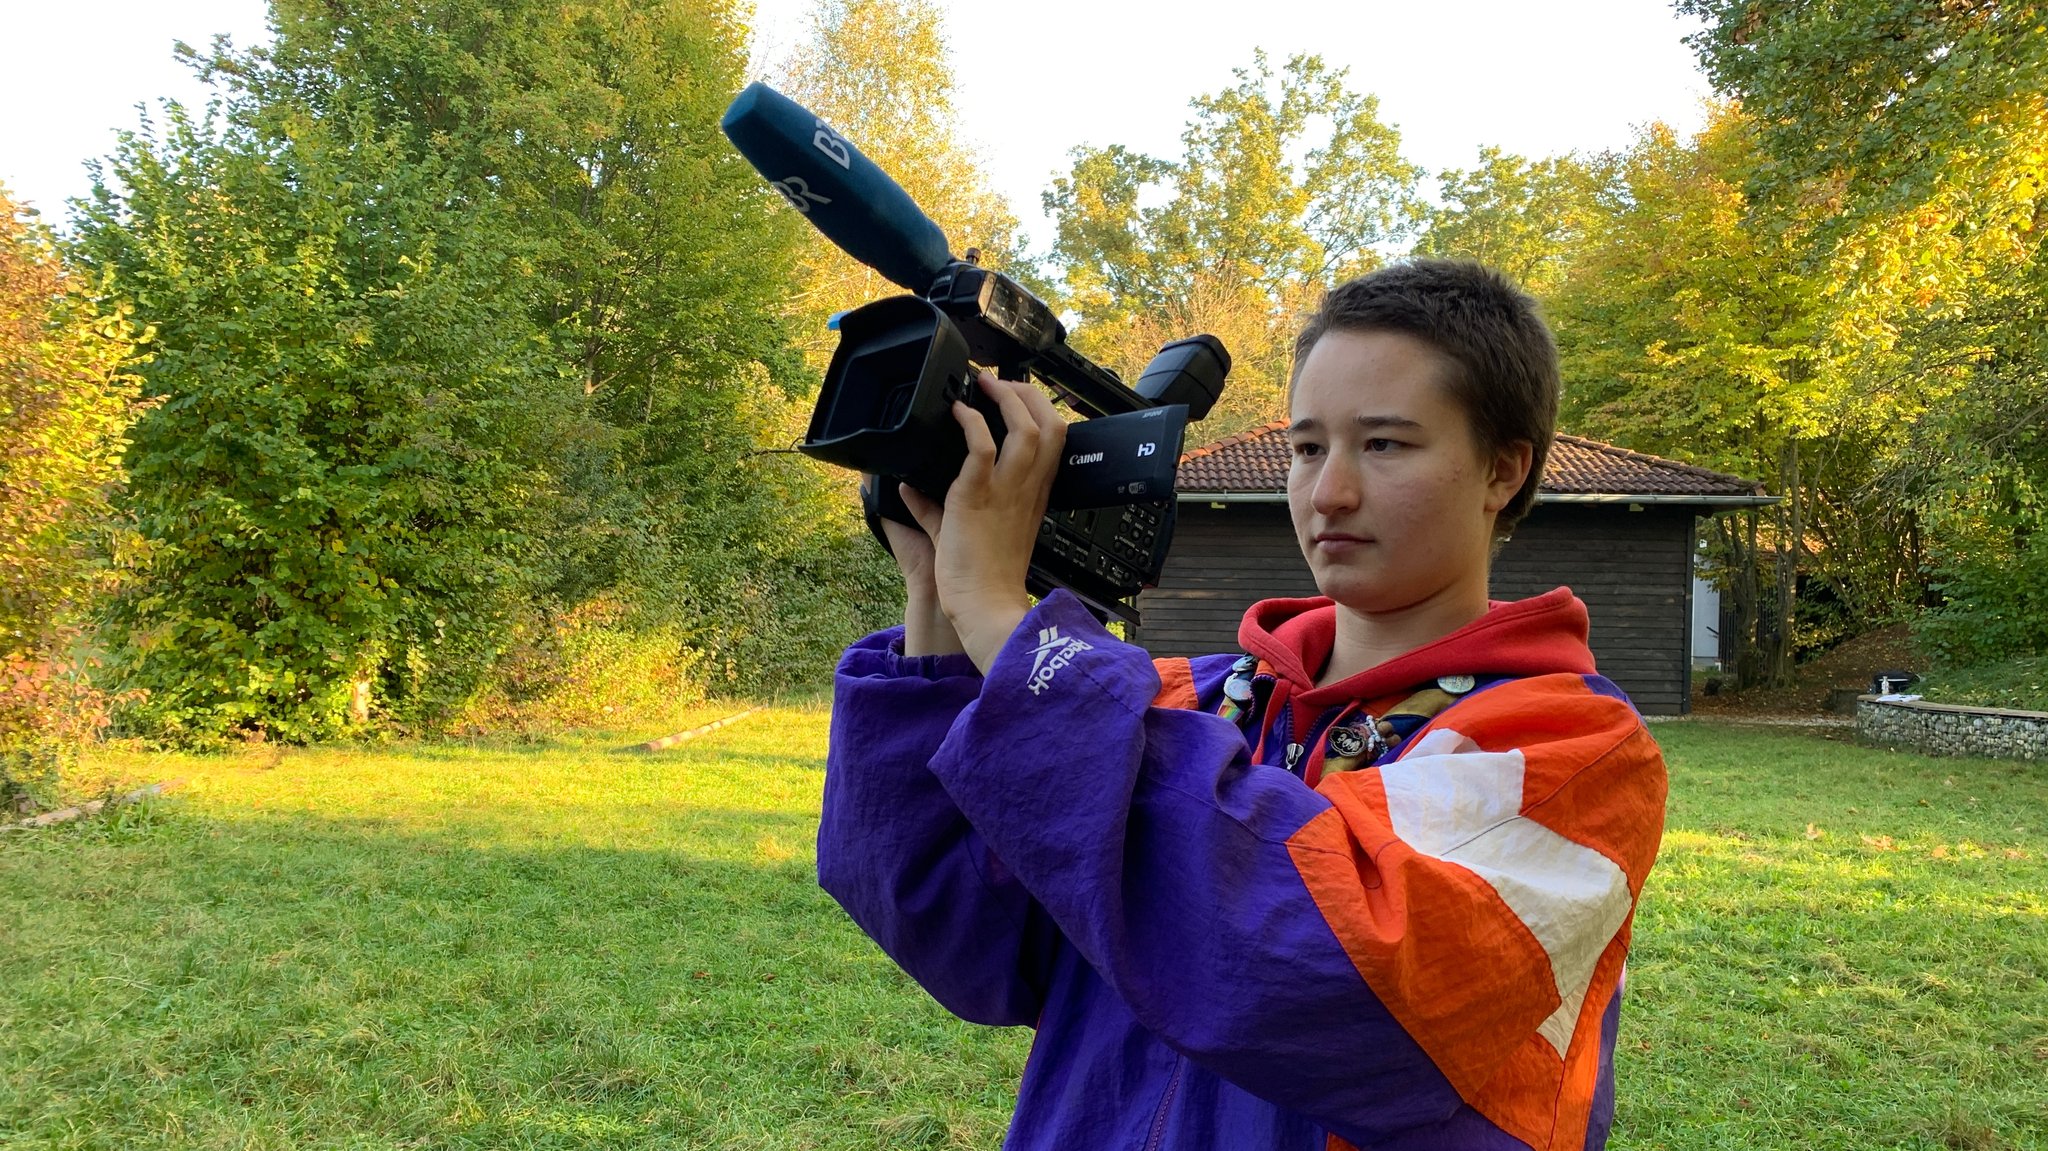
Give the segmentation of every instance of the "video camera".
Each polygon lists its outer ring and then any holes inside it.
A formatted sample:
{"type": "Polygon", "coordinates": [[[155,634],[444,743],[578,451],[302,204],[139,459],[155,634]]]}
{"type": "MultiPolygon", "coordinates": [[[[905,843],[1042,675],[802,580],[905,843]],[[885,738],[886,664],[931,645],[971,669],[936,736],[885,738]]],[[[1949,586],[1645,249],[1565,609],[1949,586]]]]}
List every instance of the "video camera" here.
{"type": "MultiPolygon", "coordinates": [[[[951,255],[945,234],[890,177],[820,118],[758,81],[737,96],[720,127],[749,163],[839,248],[913,294],[884,298],[846,313],[801,452],[818,460],[900,481],[941,501],[967,456],[965,437],[951,413],[952,401],[965,401],[982,414],[999,444],[1005,429],[996,406],[975,383],[977,363],[1012,381],[1036,377],[1086,420],[1071,425],[1026,581],[1035,595],[1067,587],[1099,612],[1137,622],[1134,598],[1159,578],[1175,521],[1174,483],[1186,422],[1207,415],[1231,367],[1228,352],[1214,336],[1202,335],[1166,344],[1132,387],[1066,345],[1066,330],[1051,308],[1011,278],[951,255]]],[[[863,495],[869,526],[887,547],[877,516],[916,526],[891,482],[863,495]]]]}

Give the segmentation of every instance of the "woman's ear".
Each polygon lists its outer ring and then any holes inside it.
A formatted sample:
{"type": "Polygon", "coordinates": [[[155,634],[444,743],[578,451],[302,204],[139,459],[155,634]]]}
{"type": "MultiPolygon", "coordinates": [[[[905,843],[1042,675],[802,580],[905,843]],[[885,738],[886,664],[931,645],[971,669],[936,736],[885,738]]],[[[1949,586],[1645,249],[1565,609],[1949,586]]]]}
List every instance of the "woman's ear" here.
{"type": "Polygon", "coordinates": [[[1492,471],[1489,480],[1486,511],[1495,515],[1509,504],[1528,478],[1533,459],[1533,445],[1527,440],[1518,440],[1503,446],[1494,452],[1491,459],[1492,471]]]}

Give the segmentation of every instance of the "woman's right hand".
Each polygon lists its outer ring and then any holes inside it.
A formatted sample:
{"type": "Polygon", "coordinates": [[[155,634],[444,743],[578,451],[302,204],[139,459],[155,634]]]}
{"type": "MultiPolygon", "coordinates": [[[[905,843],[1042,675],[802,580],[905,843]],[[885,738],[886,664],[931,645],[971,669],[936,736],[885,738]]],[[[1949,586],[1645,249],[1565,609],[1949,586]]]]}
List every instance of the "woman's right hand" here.
{"type": "MultiPolygon", "coordinates": [[[[880,521],[892,554],[903,577],[906,591],[904,654],[910,656],[956,654],[966,650],[940,604],[935,581],[935,550],[931,537],[922,530],[884,517],[880,521]]],[[[938,523],[944,508],[906,484],[899,484],[898,493],[916,517],[938,523]]],[[[862,477],[863,486],[887,481],[870,474],[862,477]]]]}

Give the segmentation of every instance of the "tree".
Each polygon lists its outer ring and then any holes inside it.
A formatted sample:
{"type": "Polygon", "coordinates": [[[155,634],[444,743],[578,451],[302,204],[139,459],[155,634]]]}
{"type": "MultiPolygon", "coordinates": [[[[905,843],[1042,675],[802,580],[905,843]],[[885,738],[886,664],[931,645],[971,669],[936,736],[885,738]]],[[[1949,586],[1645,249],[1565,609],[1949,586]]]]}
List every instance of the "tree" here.
{"type": "MultiPolygon", "coordinates": [[[[1911,393],[1926,413],[1903,423],[1911,446],[1888,457],[1882,488],[1934,527],[1931,575],[1948,595],[1949,605],[1929,621],[1978,619],[1981,634],[2007,637],[2000,651],[2039,650],[2048,634],[2048,603],[2006,593],[2034,578],[2028,494],[2048,487],[2048,471],[2026,446],[2037,442],[2044,411],[2029,398],[2048,390],[2038,336],[2048,281],[2048,102],[2048,10],[2036,2],[1912,4],[1875,0],[1816,5],[1737,0],[1682,0],[1680,7],[1707,25],[1691,41],[1718,87],[1739,98],[1758,124],[1763,162],[1749,176],[1756,228],[1783,231],[1831,289],[1819,335],[1882,400],[1911,393]],[[1997,620],[1977,615],[1977,599],[1997,620]]],[[[1986,658],[1997,645],[1976,644],[1971,655],[1986,658]]],[[[1952,634],[1939,645],[1960,652],[1952,634]]]]}
{"type": "Polygon", "coordinates": [[[172,105],[162,134],[149,124],[125,137],[77,219],[77,255],[101,276],[110,304],[132,308],[153,325],[152,359],[139,369],[152,407],[135,426],[123,506],[145,541],[136,576],[110,607],[127,684],[148,694],[129,714],[138,731],[202,741],[237,731],[310,739],[366,721],[371,703],[414,714],[461,696],[487,666],[506,619],[530,585],[553,443],[576,389],[551,368],[524,314],[526,266],[493,210],[466,201],[464,184],[441,166],[415,163],[364,111],[311,83],[289,98],[231,86],[216,117],[198,123],[172,105]]]}
{"type": "MultiPolygon", "coordinates": [[[[931,0],[820,0],[810,14],[808,35],[784,66],[781,84],[790,96],[831,124],[895,180],[945,232],[957,255],[976,249],[982,262],[1040,289],[1013,211],[985,180],[978,152],[965,138],[953,106],[955,87],[942,10],[931,0]]],[[[830,315],[902,290],[840,251],[820,234],[808,230],[798,267],[799,289],[790,312],[797,339],[814,371],[822,374],[837,340],[825,323],[830,315]]]]}
{"type": "Polygon", "coordinates": [[[75,643],[95,597],[109,586],[112,556],[123,542],[110,501],[123,480],[122,455],[137,399],[132,356],[139,334],[123,309],[100,312],[65,269],[49,235],[0,187],[0,810],[12,810],[19,802],[48,803],[67,759],[100,722],[103,702],[87,677],[75,643]]]}
{"type": "Polygon", "coordinates": [[[805,377],[788,348],[780,312],[801,231],[716,130],[717,119],[741,84],[746,31],[733,4],[584,0],[571,4],[439,0],[424,6],[389,0],[278,0],[277,82],[285,88],[330,74],[343,95],[375,110],[417,163],[447,155],[450,169],[508,212],[534,268],[534,314],[553,345],[571,362],[596,415],[620,432],[624,471],[661,491],[656,506],[723,504],[716,496],[744,444],[727,444],[749,387],[759,382],[801,390],[805,377]]]}
{"type": "MultiPolygon", "coordinates": [[[[1845,245],[1842,254],[1875,258],[1926,242],[1929,233],[1969,225],[1959,250],[2024,252],[2039,222],[2033,209],[2048,193],[2048,155],[2041,147],[2048,119],[2040,94],[2048,88],[2048,8],[2032,0],[1943,0],[1935,3],[1859,0],[1820,5],[1776,0],[1678,0],[1678,9],[1706,23],[1690,40],[1716,87],[1739,98],[1759,127],[1759,145],[1772,162],[1753,175],[1760,200],[1790,203],[1802,198],[1825,203],[1830,212],[1822,234],[1845,245]]],[[[1905,272],[1871,263],[1862,270],[1876,279],[1905,272]]]]}
{"type": "Polygon", "coordinates": [[[1568,156],[1531,161],[1493,147],[1481,147],[1479,165],[1470,171],[1451,170],[1440,173],[1440,205],[1429,211],[1427,227],[1416,243],[1417,254],[1474,259],[1504,272],[1541,300],[1554,295],[1572,258],[1596,222],[1603,177],[1596,165],[1568,156]]]}
{"type": "Polygon", "coordinates": [[[688,634],[724,685],[771,686],[794,666],[825,667],[834,651],[872,621],[867,607],[809,621],[782,606],[782,597],[808,595],[798,579],[808,553],[867,555],[864,534],[828,475],[755,452],[756,445],[790,443],[817,379],[793,344],[788,302],[800,294],[799,258],[814,238],[719,134],[716,122],[744,80],[744,8],[731,2],[580,0],[576,3],[360,0],[347,3],[281,2],[278,55],[297,73],[334,72],[405,133],[417,158],[449,153],[480,192],[508,208],[535,266],[535,315],[554,348],[569,359],[609,437],[584,438],[564,486],[563,558],[546,601],[562,605],[614,591],[632,606],[628,622],[688,634]]]}
{"type": "Polygon", "coordinates": [[[1377,265],[1383,252],[1405,239],[1419,218],[1418,170],[1400,157],[1398,132],[1379,120],[1377,99],[1349,90],[1345,73],[1314,56],[1295,56],[1276,74],[1263,53],[1255,53],[1251,68],[1235,70],[1235,86],[1194,100],[1178,162],[1143,156],[1120,146],[1076,149],[1071,169],[1043,198],[1056,223],[1055,257],[1064,272],[1067,302],[1080,317],[1075,344],[1128,376],[1140,370],[1163,341],[1205,330],[1223,337],[1236,363],[1211,425],[1224,430],[1273,417],[1281,410],[1297,320],[1325,287],[1377,265]],[[1147,206],[1155,187],[1167,195],[1163,203],[1147,206]]]}
{"type": "Polygon", "coordinates": [[[1925,524],[1934,606],[1918,620],[1920,638],[1937,656],[1962,665],[2048,650],[2048,383],[2043,377],[2048,358],[2048,260],[2038,255],[2026,275],[1983,285],[1983,295],[1952,325],[1970,325],[1974,331],[1929,333],[1927,346],[1943,349],[1966,348],[1974,353],[1944,369],[1964,380],[1966,389],[1914,427],[1912,440],[1894,472],[1925,524]]]}
{"type": "Polygon", "coordinates": [[[733,5],[692,3],[277,0],[273,46],[189,53],[219,93],[219,120],[196,124],[175,108],[163,139],[147,128],[127,143],[82,230],[83,250],[164,334],[151,389],[165,398],[138,459],[133,505],[158,543],[141,593],[120,602],[127,661],[153,693],[136,720],[173,735],[253,728],[307,738],[383,715],[432,726],[492,676],[547,680],[554,671],[506,663],[508,649],[562,653],[546,639],[577,628],[623,629],[617,643],[669,645],[668,666],[720,685],[769,686],[829,664],[831,651],[871,623],[872,604],[836,601],[808,620],[793,609],[818,599],[805,574],[868,551],[858,525],[816,473],[755,452],[756,444],[783,442],[811,383],[783,320],[802,230],[716,130],[742,79],[746,29],[733,5]]]}
{"type": "Polygon", "coordinates": [[[1929,398],[1914,388],[1876,395],[1821,333],[1827,306],[1826,282],[1808,272],[1792,234],[1752,228],[1746,186],[1758,157],[1753,125],[1732,105],[1717,109],[1698,138],[1688,142],[1655,125],[1616,164],[1600,218],[1558,292],[1553,309],[1565,374],[1564,421],[1576,431],[1741,474],[1764,477],[1784,499],[1765,525],[1716,520],[1718,554],[1730,574],[1737,611],[1756,614],[1748,638],[1760,643],[1758,663],[1741,668],[1743,680],[1784,681],[1799,647],[1834,637],[1811,633],[1820,620],[1799,615],[1801,572],[1812,572],[1828,587],[1840,619],[1829,626],[1863,626],[1887,617],[1909,589],[1919,558],[1911,517],[1873,481],[1929,398]],[[1751,584],[1762,547],[1770,549],[1775,590],[1763,596],[1751,584]]]}
{"type": "Polygon", "coordinates": [[[0,614],[0,650],[10,655],[40,648],[90,600],[92,589],[102,581],[111,498],[123,479],[121,458],[137,395],[131,355],[139,334],[123,309],[100,313],[65,268],[49,236],[0,186],[0,420],[0,614]]]}

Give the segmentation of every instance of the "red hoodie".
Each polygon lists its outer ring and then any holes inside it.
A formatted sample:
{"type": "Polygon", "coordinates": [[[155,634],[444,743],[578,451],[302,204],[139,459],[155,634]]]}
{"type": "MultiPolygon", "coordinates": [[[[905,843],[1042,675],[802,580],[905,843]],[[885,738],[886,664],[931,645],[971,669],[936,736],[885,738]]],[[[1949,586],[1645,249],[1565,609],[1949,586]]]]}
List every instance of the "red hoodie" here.
{"type": "Polygon", "coordinates": [[[1462,628],[1386,662],[1325,687],[1313,687],[1335,644],[1336,606],[1326,597],[1264,600],[1248,610],[1237,635],[1244,650],[1266,662],[1300,705],[1297,710],[1312,713],[1355,700],[1369,700],[1408,689],[1446,675],[1505,676],[1519,677],[1552,673],[1593,674],[1596,666],[1587,644],[1589,618],[1584,604],[1565,587],[1517,602],[1492,601],[1486,614],[1462,628]]]}
{"type": "MultiPolygon", "coordinates": [[[[1264,746],[1275,718],[1288,715],[1287,741],[1300,742],[1338,711],[1353,706],[1380,715],[1417,689],[1445,676],[1470,676],[1483,680],[1555,674],[1593,675],[1596,665],[1587,644],[1588,615],[1583,603],[1562,587],[1542,595],[1515,602],[1493,601],[1484,616],[1445,636],[1337,682],[1317,688],[1316,681],[1327,664],[1335,642],[1336,605],[1326,597],[1274,599],[1258,602],[1247,611],[1237,634],[1240,643],[1276,681],[1259,721],[1269,730],[1254,737],[1254,745],[1264,746]]],[[[1304,777],[1314,786],[1321,771],[1312,769],[1304,777]]]]}

